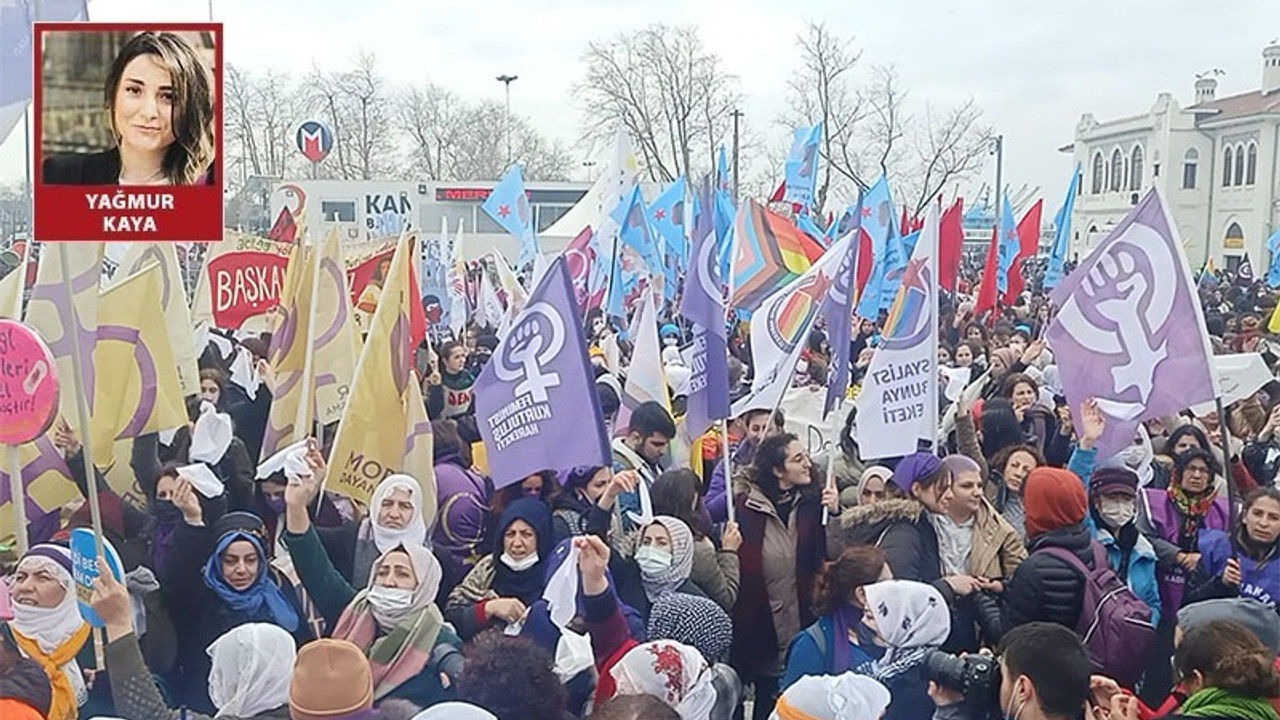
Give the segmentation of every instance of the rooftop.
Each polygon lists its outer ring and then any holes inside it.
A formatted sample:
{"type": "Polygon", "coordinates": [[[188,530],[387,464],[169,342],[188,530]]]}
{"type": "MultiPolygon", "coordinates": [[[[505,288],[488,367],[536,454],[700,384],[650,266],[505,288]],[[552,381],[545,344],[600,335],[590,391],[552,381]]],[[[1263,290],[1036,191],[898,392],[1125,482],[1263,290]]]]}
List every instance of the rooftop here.
{"type": "Polygon", "coordinates": [[[1191,106],[1188,110],[1204,116],[1200,121],[1216,122],[1280,112],[1280,92],[1262,93],[1260,90],[1231,96],[1191,106]]]}

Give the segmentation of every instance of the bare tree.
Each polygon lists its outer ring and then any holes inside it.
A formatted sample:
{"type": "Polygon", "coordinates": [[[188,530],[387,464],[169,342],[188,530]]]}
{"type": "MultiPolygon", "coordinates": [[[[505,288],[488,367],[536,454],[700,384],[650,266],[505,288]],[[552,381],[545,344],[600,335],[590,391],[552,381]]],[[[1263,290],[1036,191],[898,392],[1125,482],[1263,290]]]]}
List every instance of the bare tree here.
{"type": "Polygon", "coordinates": [[[707,157],[714,168],[715,147],[728,131],[729,115],[738,100],[733,77],[722,69],[720,57],[706,50],[693,26],[674,27],[659,24],[605,41],[590,43],[584,57],[586,75],[575,89],[584,112],[585,138],[591,142],[610,141],[617,126],[624,126],[635,141],[651,180],[670,181],[682,175],[692,175],[694,156],[707,157]]]}
{"type": "Polygon", "coordinates": [[[396,104],[396,124],[405,135],[411,149],[411,168],[432,180],[454,179],[453,170],[455,150],[460,136],[466,129],[466,110],[461,99],[455,93],[430,83],[420,87],[412,87],[401,93],[396,104]]]}
{"type": "Polygon", "coordinates": [[[982,112],[971,98],[960,106],[937,114],[927,107],[922,122],[915,125],[908,143],[909,168],[915,173],[902,179],[900,195],[915,215],[919,215],[929,203],[937,198],[949,182],[964,178],[981,169],[988,151],[992,131],[981,124],[982,112]]]}

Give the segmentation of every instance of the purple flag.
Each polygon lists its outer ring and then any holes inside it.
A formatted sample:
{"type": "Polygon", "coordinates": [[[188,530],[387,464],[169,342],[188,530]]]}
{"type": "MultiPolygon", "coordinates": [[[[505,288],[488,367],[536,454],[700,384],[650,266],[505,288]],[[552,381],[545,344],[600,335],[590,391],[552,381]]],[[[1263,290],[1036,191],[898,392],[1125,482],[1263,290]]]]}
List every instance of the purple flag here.
{"type": "MultiPolygon", "coordinates": [[[[1063,388],[1074,410],[1087,398],[1096,398],[1108,418],[1107,429],[1098,444],[1099,458],[1109,457],[1131,443],[1137,425],[1145,419],[1168,415],[1217,396],[1216,378],[1211,370],[1208,335],[1188,265],[1162,196],[1154,188],[1091,254],[1051,295],[1052,302],[1061,309],[1047,331],[1047,339],[1055,354],[1063,388]]],[[[1077,433],[1082,430],[1078,415],[1075,421],[1077,433]]]]}
{"type": "MultiPolygon", "coordinates": [[[[832,351],[832,363],[827,395],[824,407],[824,417],[830,414],[838,399],[845,397],[848,391],[850,371],[851,330],[854,310],[853,298],[856,288],[856,276],[859,242],[850,242],[845,257],[836,273],[834,283],[823,301],[819,311],[825,322],[832,351]]],[[[859,192],[859,200],[853,215],[852,226],[844,235],[860,232],[863,198],[859,192]]]]}
{"type": "Polygon", "coordinates": [[[496,489],[511,485],[540,470],[581,465],[600,466],[611,465],[611,454],[574,293],[564,257],[557,257],[475,383],[476,419],[488,452],[489,467],[496,489]]]}
{"type": "MultiPolygon", "coordinates": [[[[694,245],[680,309],[681,313],[693,323],[692,346],[689,351],[692,373],[688,390],[685,429],[691,440],[700,436],[717,420],[728,417],[730,412],[727,337],[725,310],[712,213],[702,213],[695,228],[694,245]]],[[[712,197],[708,181],[703,194],[704,207],[710,207],[712,197]]]]}

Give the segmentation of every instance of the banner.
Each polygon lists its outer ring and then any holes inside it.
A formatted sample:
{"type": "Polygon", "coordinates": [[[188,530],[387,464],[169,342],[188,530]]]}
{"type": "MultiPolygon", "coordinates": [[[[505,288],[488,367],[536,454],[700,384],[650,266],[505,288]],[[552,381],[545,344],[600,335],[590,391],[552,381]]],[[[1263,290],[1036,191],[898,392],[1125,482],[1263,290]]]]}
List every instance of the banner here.
{"type": "Polygon", "coordinates": [[[183,395],[200,394],[198,360],[199,350],[194,347],[192,329],[193,325],[188,304],[183,276],[174,244],[167,242],[145,243],[129,243],[125,257],[121,260],[113,280],[113,286],[144,269],[150,263],[158,264],[161,274],[161,296],[164,320],[178,375],[179,385],[183,395]]]}
{"type": "Polygon", "coordinates": [[[901,285],[885,325],[882,346],[875,352],[857,399],[857,442],[865,460],[908,455],[917,451],[919,441],[935,442],[938,430],[937,415],[938,374],[936,368],[937,347],[938,277],[937,259],[939,228],[938,209],[930,204],[917,246],[904,272],[901,285]]]}
{"type": "MultiPolygon", "coordinates": [[[[726,322],[719,263],[715,250],[716,242],[713,219],[709,213],[702,213],[694,233],[695,249],[683,291],[680,312],[692,322],[692,342],[688,352],[692,373],[688,390],[684,430],[689,441],[701,436],[715,421],[728,417],[730,410],[730,397],[726,322]]],[[[703,192],[704,201],[710,202],[711,190],[708,183],[703,192]]]]}
{"type": "Polygon", "coordinates": [[[263,316],[278,303],[292,244],[226,230],[222,243],[210,245],[203,269],[198,278],[191,312],[193,323],[206,322],[209,326],[229,329],[243,329],[247,320],[258,317],[258,329],[268,330],[268,319],[263,316]]]}
{"type": "MultiPolygon", "coordinates": [[[[1161,193],[1152,188],[1141,202],[1051,294],[1051,302],[1060,309],[1045,334],[1056,357],[1064,392],[1073,408],[1094,397],[1110,420],[1098,445],[1099,458],[1109,457],[1131,443],[1136,426],[1145,419],[1164,416],[1213,399],[1218,394],[1217,381],[1211,369],[1209,339],[1188,264],[1161,193]]],[[[1081,434],[1080,418],[1076,418],[1076,431],[1081,434]]]]}
{"type": "Polygon", "coordinates": [[[636,321],[631,333],[634,348],[615,423],[616,430],[625,430],[635,409],[647,401],[657,402],[670,413],[671,409],[670,395],[661,355],[662,347],[659,339],[654,294],[646,291],[642,297],[640,310],[636,313],[636,321]]]}
{"type": "Polygon", "coordinates": [[[563,468],[581,465],[610,466],[611,454],[581,323],[564,259],[557,257],[549,271],[475,383],[476,420],[488,452],[489,469],[496,489],[518,483],[530,474],[549,468],[563,468]]]}
{"type": "Polygon", "coordinates": [[[849,413],[852,412],[852,406],[843,407],[833,416],[824,417],[824,394],[822,388],[803,387],[790,389],[784,394],[780,407],[785,419],[785,430],[796,435],[811,456],[830,450],[832,446],[839,443],[839,434],[849,413]]]}
{"type": "Polygon", "coordinates": [[[57,363],[57,374],[61,381],[60,413],[83,438],[84,429],[79,427],[77,393],[83,393],[90,401],[94,398],[95,380],[93,353],[98,324],[99,288],[102,271],[103,244],[99,243],[68,243],[64,246],[69,266],[63,267],[63,246],[43,244],[36,280],[26,311],[26,324],[37,332],[49,347],[57,363]],[[73,346],[71,327],[77,335],[84,378],[76,377],[72,360],[73,346]],[[71,277],[71,298],[67,297],[64,274],[71,277]]]}

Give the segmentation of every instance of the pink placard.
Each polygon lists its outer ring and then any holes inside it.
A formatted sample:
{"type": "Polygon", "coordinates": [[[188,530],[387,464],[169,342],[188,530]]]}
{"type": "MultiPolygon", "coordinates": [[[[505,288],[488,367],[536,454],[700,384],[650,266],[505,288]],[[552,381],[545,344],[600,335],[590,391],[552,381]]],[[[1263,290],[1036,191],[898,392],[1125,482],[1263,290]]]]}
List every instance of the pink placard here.
{"type": "Polygon", "coordinates": [[[38,438],[50,428],[59,406],[59,386],[54,359],[48,347],[32,329],[16,321],[0,319],[0,443],[14,445],[30,442],[38,438]]]}

